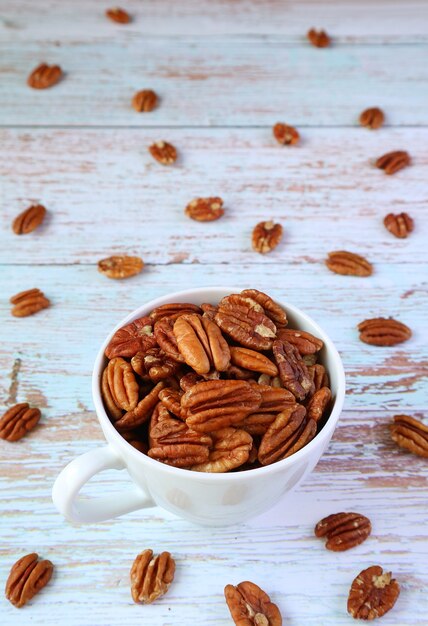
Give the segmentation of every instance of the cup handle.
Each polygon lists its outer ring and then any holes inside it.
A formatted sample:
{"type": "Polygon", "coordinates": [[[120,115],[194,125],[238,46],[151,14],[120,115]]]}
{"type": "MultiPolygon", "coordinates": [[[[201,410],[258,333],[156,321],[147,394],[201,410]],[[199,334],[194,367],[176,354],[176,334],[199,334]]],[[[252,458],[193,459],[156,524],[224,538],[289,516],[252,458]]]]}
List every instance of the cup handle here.
{"type": "Polygon", "coordinates": [[[52,492],[52,498],[55,505],[65,518],[72,522],[83,523],[98,522],[119,516],[138,509],[157,506],[149,494],[136,487],[115,495],[106,497],[91,497],[83,498],[78,496],[82,487],[97,473],[109,469],[121,470],[125,468],[125,464],[110,446],[105,446],[83,454],[72,461],[61,471],[54,484],[52,492]]]}

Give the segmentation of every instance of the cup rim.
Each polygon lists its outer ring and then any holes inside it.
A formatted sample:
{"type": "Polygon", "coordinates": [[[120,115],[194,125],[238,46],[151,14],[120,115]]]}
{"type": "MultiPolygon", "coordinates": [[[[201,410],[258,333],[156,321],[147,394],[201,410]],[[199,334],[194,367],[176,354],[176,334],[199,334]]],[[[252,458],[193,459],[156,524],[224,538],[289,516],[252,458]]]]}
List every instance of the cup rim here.
{"type": "Polygon", "coordinates": [[[274,299],[295,317],[302,319],[314,327],[316,335],[324,341],[324,347],[332,358],[337,377],[337,389],[333,407],[329,417],[323,428],[309,443],[289,457],[268,465],[244,471],[218,473],[208,472],[197,472],[193,470],[171,466],[151,458],[133,447],[114,427],[104,408],[101,392],[101,378],[105,356],[104,351],[116,331],[136,319],[145,315],[154,308],[170,302],[192,302],[191,298],[195,295],[207,294],[206,299],[208,301],[213,298],[219,299],[231,293],[240,293],[245,287],[213,286],[215,287],[202,287],[172,292],[154,299],[140,306],[129,314],[117,324],[104,341],[99,350],[94,363],[92,377],[92,394],[96,413],[104,435],[106,430],[119,447],[125,447],[128,453],[135,461],[168,475],[186,477],[194,480],[224,483],[242,480],[244,476],[260,476],[271,473],[275,473],[298,462],[311,454],[312,450],[322,442],[328,440],[334,431],[343,407],[345,396],[345,374],[342,360],[333,342],[327,334],[311,317],[295,306],[283,300],[274,299]]]}

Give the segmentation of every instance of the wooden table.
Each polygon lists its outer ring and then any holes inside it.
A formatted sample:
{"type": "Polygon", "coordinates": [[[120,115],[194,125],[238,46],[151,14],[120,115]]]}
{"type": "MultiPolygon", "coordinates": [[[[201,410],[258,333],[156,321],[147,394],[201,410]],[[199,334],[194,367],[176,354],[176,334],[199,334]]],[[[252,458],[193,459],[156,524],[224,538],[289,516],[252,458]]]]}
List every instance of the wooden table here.
{"type": "MultiPolygon", "coordinates": [[[[0,602],[0,624],[15,625],[224,625],[232,624],[223,596],[223,585],[251,579],[268,591],[290,626],[339,626],[353,623],[345,611],[349,584],[360,570],[374,563],[393,571],[403,590],[395,608],[381,620],[383,625],[428,625],[427,461],[397,449],[389,437],[388,423],[397,412],[426,417],[428,348],[427,344],[428,6],[424,0],[396,3],[384,0],[310,2],[191,0],[127,1],[124,5],[135,17],[130,26],[115,25],[103,16],[108,3],[95,0],[64,2],[0,1],[0,131],[1,215],[0,244],[0,326],[1,400],[5,408],[23,400],[43,409],[41,425],[19,443],[1,442],[0,582],[6,580],[10,566],[22,555],[35,550],[57,566],[51,584],[20,613],[3,598],[0,602]],[[92,364],[100,342],[121,318],[145,301],[177,289],[206,285],[253,286],[296,304],[320,323],[337,343],[347,370],[347,402],[333,440],[315,471],[297,491],[268,512],[242,526],[219,529],[197,528],[157,508],[88,527],[66,523],[53,507],[50,492],[55,476],[70,459],[104,442],[91,400],[90,381],[92,364]],[[133,604],[127,577],[135,554],[146,548],[172,551],[177,563],[176,578],[167,596],[149,607],[133,604]],[[362,546],[343,554],[329,553],[313,535],[313,524],[328,513],[352,509],[370,516],[374,533],[362,546]],[[359,342],[355,325],[373,316],[394,316],[413,328],[412,340],[393,348],[375,348],[359,342]],[[360,252],[375,264],[373,277],[362,279],[331,274],[322,262],[334,248],[360,252]],[[97,260],[115,253],[139,254],[147,263],[143,273],[127,282],[111,281],[97,272],[97,260]],[[33,317],[18,320],[10,315],[9,296],[31,287],[41,288],[54,305],[33,317]],[[191,222],[182,211],[190,198],[218,194],[225,200],[225,218],[210,224],[191,222]],[[257,222],[272,218],[284,225],[284,242],[272,253],[262,257],[251,250],[251,230],[257,222]],[[41,229],[19,238],[10,230],[13,217],[33,202],[42,202],[50,213],[41,229]],[[53,89],[37,92],[26,87],[27,74],[41,61],[61,64],[67,76],[53,89]],[[394,149],[409,150],[413,165],[389,178],[372,165],[377,156],[394,149]],[[415,219],[416,229],[408,239],[395,239],[382,225],[384,215],[407,210],[415,219]],[[159,138],[173,142],[181,155],[175,167],[163,168],[147,152],[148,145],[159,138]],[[303,139],[298,147],[280,148],[272,137],[271,126],[280,120],[297,126],[303,139]],[[129,101],[140,88],[155,88],[162,101],[151,114],[135,114],[129,101]],[[371,132],[358,126],[358,114],[367,106],[382,106],[388,119],[384,128],[371,132]],[[323,27],[333,36],[333,47],[321,51],[308,45],[304,35],[310,26],[323,27]]],[[[125,472],[110,472],[96,478],[85,493],[113,493],[129,484],[125,472]]]]}

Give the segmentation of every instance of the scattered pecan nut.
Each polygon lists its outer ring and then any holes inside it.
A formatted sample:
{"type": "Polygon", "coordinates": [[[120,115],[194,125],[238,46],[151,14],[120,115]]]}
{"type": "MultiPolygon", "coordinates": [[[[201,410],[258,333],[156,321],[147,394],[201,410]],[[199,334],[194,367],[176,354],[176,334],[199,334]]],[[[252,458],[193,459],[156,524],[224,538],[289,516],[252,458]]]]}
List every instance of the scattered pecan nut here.
{"type": "Polygon", "coordinates": [[[140,351],[144,353],[151,348],[156,347],[156,339],[154,335],[153,322],[149,317],[143,317],[137,319],[121,328],[116,331],[105,350],[105,354],[108,359],[120,356],[123,357],[131,358],[140,351]]]}
{"type": "Polygon", "coordinates": [[[122,279],[131,277],[140,273],[144,266],[144,262],[140,257],[121,255],[117,256],[113,256],[103,259],[98,262],[98,271],[108,277],[114,279],[122,279]]]}
{"type": "Polygon", "coordinates": [[[396,580],[392,578],[392,573],[383,573],[383,569],[379,566],[372,566],[362,571],[352,583],[348,598],[347,607],[348,612],[356,619],[371,620],[382,616],[393,607],[400,593],[400,587],[396,580]]]}
{"type": "Polygon", "coordinates": [[[18,235],[32,233],[43,221],[46,214],[46,208],[40,204],[32,205],[16,217],[13,222],[12,225],[13,232],[18,235]]]}
{"type": "Polygon", "coordinates": [[[19,403],[8,409],[0,419],[0,438],[12,442],[18,441],[20,439],[35,427],[39,421],[41,416],[41,411],[37,408],[30,408],[29,403],[19,403]]]}
{"type": "Polygon", "coordinates": [[[312,45],[319,48],[324,48],[329,46],[331,42],[329,35],[323,30],[317,30],[313,28],[307,32],[307,38],[312,45]]]}
{"type": "Polygon", "coordinates": [[[111,20],[117,23],[124,24],[128,24],[131,20],[130,16],[124,9],[116,7],[116,8],[107,9],[104,14],[111,20]]]}
{"type": "Polygon", "coordinates": [[[393,417],[393,422],[390,427],[391,436],[397,445],[419,456],[428,458],[428,427],[420,421],[412,417],[405,415],[397,415],[393,417]]]}
{"type": "Polygon", "coordinates": [[[259,223],[254,227],[252,235],[252,246],[255,251],[261,254],[264,254],[270,252],[277,247],[281,240],[283,235],[283,229],[280,224],[276,224],[272,221],[264,221],[259,223]]]}
{"type": "Polygon", "coordinates": [[[248,348],[258,350],[269,350],[272,346],[273,339],[276,337],[277,328],[271,319],[266,316],[262,307],[256,302],[250,298],[237,295],[233,295],[222,299],[214,319],[221,330],[231,337],[238,343],[248,348]]]}
{"type": "Polygon", "coordinates": [[[185,207],[185,214],[190,218],[194,220],[204,222],[216,220],[223,216],[224,212],[222,199],[218,197],[209,197],[205,198],[195,198],[185,207]]]}
{"type": "Polygon", "coordinates": [[[247,348],[237,347],[230,347],[230,355],[232,364],[239,367],[256,372],[264,373],[270,376],[276,376],[278,373],[278,367],[267,357],[261,353],[247,348]]]}
{"type": "Polygon", "coordinates": [[[32,315],[50,306],[50,302],[39,289],[35,288],[21,292],[10,298],[10,302],[13,306],[11,310],[12,315],[16,317],[24,317],[32,315]]]}
{"type": "Polygon", "coordinates": [[[305,331],[291,329],[285,328],[287,329],[279,329],[276,337],[280,340],[285,341],[295,346],[300,354],[303,356],[315,354],[323,348],[323,341],[310,333],[305,331]]]}
{"type": "Polygon", "coordinates": [[[254,583],[248,581],[244,581],[235,586],[228,584],[224,590],[225,598],[233,620],[236,626],[282,626],[282,618],[279,609],[275,604],[271,602],[270,597],[259,587],[254,583]]]}
{"type": "Polygon", "coordinates": [[[251,435],[243,430],[236,428],[224,428],[211,433],[212,445],[209,451],[208,460],[194,465],[190,468],[195,471],[216,473],[225,472],[239,467],[248,461],[253,442],[251,435]]]}
{"type": "Polygon", "coordinates": [[[108,362],[107,369],[107,381],[111,397],[118,408],[122,409],[125,411],[130,411],[136,407],[138,403],[139,389],[131,364],[121,357],[115,357],[108,362]]]}
{"type": "Polygon", "coordinates": [[[327,540],[325,546],[328,549],[334,551],[345,551],[354,547],[362,543],[367,539],[371,532],[371,523],[369,519],[363,515],[352,512],[349,513],[341,512],[326,517],[317,523],[314,530],[316,537],[321,538],[325,537],[327,540]]]}
{"type": "Polygon", "coordinates": [[[241,292],[240,296],[248,297],[260,304],[266,314],[275,324],[278,328],[287,326],[288,323],[286,311],[268,295],[256,289],[246,289],[241,292]]]}
{"type": "Polygon", "coordinates": [[[296,346],[284,340],[275,340],[272,347],[275,360],[278,366],[280,378],[284,387],[293,393],[298,400],[303,400],[312,389],[312,380],[307,368],[296,346]]]}
{"type": "Polygon", "coordinates": [[[392,151],[378,158],[375,163],[375,166],[380,169],[383,169],[387,175],[391,175],[402,169],[410,164],[410,158],[409,154],[405,151],[392,151]]]}
{"type": "Polygon", "coordinates": [[[399,214],[388,213],[384,219],[384,224],[387,230],[391,233],[398,238],[406,238],[413,231],[414,227],[414,221],[407,213],[404,212],[399,214]]]}
{"type": "Polygon", "coordinates": [[[290,456],[305,446],[315,436],[317,427],[315,421],[311,419],[307,421],[305,407],[299,404],[295,404],[278,414],[275,420],[268,428],[261,441],[258,453],[258,459],[262,465],[268,465],[286,458],[290,456]]]}
{"type": "Polygon", "coordinates": [[[152,549],[146,549],[138,555],[135,559],[130,572],[131,586],[131,592],[134,602],[148,604],[152,602],[167,592],[174,578],[175,570],[175,561],[169,552],[163,552],[154,558],[152,549]]]}
{"type": "Polygon", "coordinates": [[[32,71],[27,80],[27,85],[34,89],[44,89],[49,88],[59,82],[63,75],[61,67],[57,65],[50,66],[45,63],[42,63],[32,71]]]}
{"type": "Polygon", "coordinates": [[[183,357],[186,364],[193,368],[196,373],[201,375],[208,374],[213,366],[219,372],[227,370],[230,362],[230,353],[229,346],[223,336],[218,326],[212,321],[195,314],[184,314],[177,319],[174,324],[173,330],[177,343],[178,348],[183,357]]]}
{"type": "Polygon", "coordinates": [[[358,326],[360,340],[368,344],[378,346],[392,346],[403,342],[409,339],[413,332],[403,323],[391,318],[373,318],[361,322],[358,326]]]}
{"type": "Polygon", "coordinates": [[[283,123],[276,123],[273,128],[273,134],[278,143],[282,145],[294,145],[299,142],[300,136],[298,132],[294,127],[287,125],[283,123]]]}
{"type": "Polygon", "coordinates": [[[159,400],[159,393],[166,385],[165,381],[160,381],[148,394],[144,396],[132,410],[126,412],[119,420],[115,422],[115,427],[121,432],[127,430],[131,430],[145,423],[151,416],[159,400]]]}
{"type": "Polygon", "coordinates": [[[39,560],[38,553],[31,553],[18,560],[12,567],[6,583],[5,592],[6,597],[16,608],[21,608],[37,594],[50,581],[53,571],[53,564],[48,560],[39,560]]]}
{"type": "Polygon", "coordinates": [[[157,106],[158,100],[157,94],[153,90],[145,89],[146,90],[141,90],[135,93],[132,100],[132,106],[136,112],[150,112],[157,106]]]}
{"type": "Polygon", "coordinates": [[[383,125],[384,121],[384,113],[380,108],[376,107],[372,107],[365,110],[360,114],[359,121],[362,127],[366,127],[370,129],[378,129],[383,125]]]}
{"type": "Polygon", "coordinates": [[[327,387],[323,387],[316,391],[310,399],[306,407],[308,419],[313,419],[317,424],[321,421],[330,403],[332,397],[331,390],[327,387]]]}
{"type": "Polygon", "coordinates": [[[177,152],[175,147],[171,144],[167,142],[163,141],[159,141],[154,143],[149,147],[149,151],[153,158],[160,163],[164,165],[170,165],[174,163],[177,159],[177,152]]]}
{"type": "Polygon", "coordinates": [[[370,276],[373,272],[373,265],[363,257],[357,254],[345,251],[335,251],[329,253],[325,263],[329,270],[337,274],[364,277],[370,276]]]}

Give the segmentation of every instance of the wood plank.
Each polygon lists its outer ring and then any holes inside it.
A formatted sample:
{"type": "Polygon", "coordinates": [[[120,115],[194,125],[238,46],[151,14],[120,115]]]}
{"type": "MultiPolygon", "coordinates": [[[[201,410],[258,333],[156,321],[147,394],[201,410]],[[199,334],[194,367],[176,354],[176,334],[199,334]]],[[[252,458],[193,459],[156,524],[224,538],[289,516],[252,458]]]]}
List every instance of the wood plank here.
{"type": "Polygon", "coordinates": [[[392,47],[375,45],[339,46],[321,50],[308,46],[285,45],[280,41],[265,39],[235,41],[219,37],[206,39],[194,38],[176,41],[166,38],[61,45],[32,42],[3,43],[0,47],[0,98],[1,102],[0,125],[10,125],[177,126],[269,126],[282,119],[296,126],[356,126],[359,114],[367,106],[381,106],[385,111],[390,125],[426,125],[428,121],[428,88],[427,45],[401,45],[392,47]],[[60,64],[67,76],[57,85],[49,90],[32,90],[26,84],[27,75],[42,61],[60,64]],[[150,114],[137,114],[130,105],[135,90],[152,87],[161,97],[160,106],[150,114]]]}
{"type": "Polygon", "coordinates": [[[222,0],[187,0],[181,3],[170,0],[148,0],[143,3],[138,0],[128,0],[124,5],[134,18],[133,22],[125,27],[111,23],[103,15],[108,4],[102,0],[75,0],[69,3],[50,0],[16,0],[12,3],[2,0],[1,7],[0,33],[3,40],[20,41],[81,41],[140,40],[148,37],[197,35],[203,37],[219,35],[278,35],[285,41],[301,42],[311,26],[326,28],[338,42],[375,41],[389,42],[426,40],[428,36],[428,8],[424,0],[408,0],[404,3],[391,0],[326,0],[321,3],[310,0],[295,2],[288,0],[274,0],[229,2],[222,0]]]}
{"type": "Polygon", "coordinates": [[[333,280],[322,264],[326,254],[333,249],[347,249],[364,254],[375,264],[375,276],[363,284],[376,286],[387,279],[389,266],[400,266],[426,260],[427,225],[424,215],[428,200],[426,182],[428,129],[384,129],[374,133],[363,129],[309,129],[302,131],[302,146],[291,148],[277,146],[270,129],[162,130],[3,130],[0,134],[0,173],[3,179],[0,239],[0,263],[46,264],[93,263],[113,253],[131,253],[141,255],[147,264],[193,263],[277,264],[298,265],[333,280]],[[283,243],[271,254],[261,256],[251,250],[251,231],[258,221],[273,219],[282,223],[285,233],[283,243]],[[184,215],[184,207],[195,196],[219,195],[224,198],[226,213],[221,220],[205,224],[192,221],[184,215]],[[11,231],[11,223],[16,214],[34,202],[42,202],[50,212],[45,224],[32,234],[18,237],[11,231]],[[383,153],[395,149],[408,149],[413,159],[413,165],[391,177],[373,167],[373,161],[383,153]],[[398,240],[384,229],[382,219],[390,212],[408,211],[415,220],[415,230],[407,240],[398,240]],[[176,167],[164,167],[153,160],[146,147],[160,138],[173,142],[181,154],[176,167]]]}

